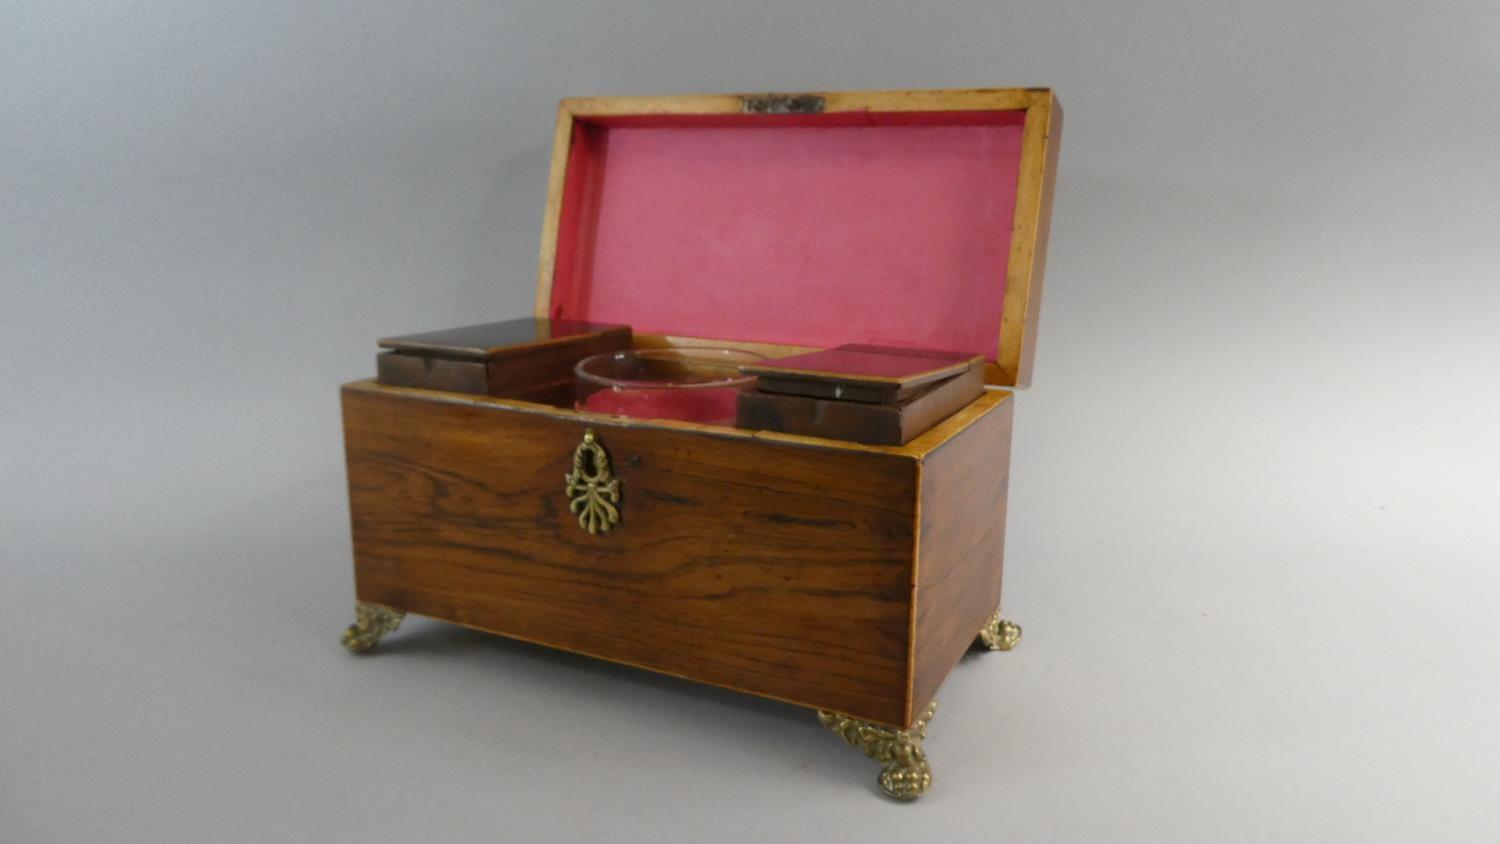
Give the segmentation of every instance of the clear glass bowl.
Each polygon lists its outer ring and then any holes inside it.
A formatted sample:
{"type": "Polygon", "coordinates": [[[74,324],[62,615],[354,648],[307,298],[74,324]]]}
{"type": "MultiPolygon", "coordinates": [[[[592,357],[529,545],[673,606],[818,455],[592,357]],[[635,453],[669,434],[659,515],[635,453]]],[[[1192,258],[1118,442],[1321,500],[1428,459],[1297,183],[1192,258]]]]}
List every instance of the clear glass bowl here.
{"type": "Polygon", "coordinates": [[[581,410],[643,418],[670,419],[708,424],[733,425],[736,415],[738,394],[754,385],[756,377],[740,374],[739,367],[762,360],[762,355],[730,348],[690,348],[637,350],[602,354],[585,358],[575,366],[577,398],[575,406],[581,410]]]}

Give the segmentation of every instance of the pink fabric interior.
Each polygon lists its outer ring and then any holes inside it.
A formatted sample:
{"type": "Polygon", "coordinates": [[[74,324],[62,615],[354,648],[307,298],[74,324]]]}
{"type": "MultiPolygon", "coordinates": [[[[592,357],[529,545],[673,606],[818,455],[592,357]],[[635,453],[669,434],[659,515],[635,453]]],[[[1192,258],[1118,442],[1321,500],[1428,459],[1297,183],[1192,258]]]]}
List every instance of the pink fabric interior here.
{"type": "Polygon", "coordinates": [[[829,115],[794,117],[639,117],[576,125],[564,194],[551,305],[553,318],[629,323],[639,332],[828,347],[851,342],[942,349],[995,357],[1009,253],[1024,112],[954,112],[950,113],[829,115]]]}

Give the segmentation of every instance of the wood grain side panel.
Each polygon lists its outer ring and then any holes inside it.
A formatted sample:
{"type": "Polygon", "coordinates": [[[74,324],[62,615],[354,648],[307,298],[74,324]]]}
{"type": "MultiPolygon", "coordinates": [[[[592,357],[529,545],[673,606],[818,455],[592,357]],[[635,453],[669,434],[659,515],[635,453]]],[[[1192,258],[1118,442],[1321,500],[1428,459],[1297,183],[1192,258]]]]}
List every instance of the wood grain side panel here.
{"type": "Polygon", "coordinates": [[[527,640],[809,706],[837,710],[882,723],[901,724],[906,715],[917,462],[909,456],[818,448],[573,417],[523,412],[497,405],[452,402],[355,385],[343,393],[358,598],[527,640]],[[586,426],[596,431],[622,484],[621,521],[608,535],[587,535],[569,511],[562,482],[586,426]]]}
{"type": "Polygon", "coordinates": [[[919,710],[936,695],[939,686],[975,639],[978,631],[1000,604],[1013,402],[1008,400],[928,456],[921,466],[921,506],[913,653],[913,707],[919,710]]]}

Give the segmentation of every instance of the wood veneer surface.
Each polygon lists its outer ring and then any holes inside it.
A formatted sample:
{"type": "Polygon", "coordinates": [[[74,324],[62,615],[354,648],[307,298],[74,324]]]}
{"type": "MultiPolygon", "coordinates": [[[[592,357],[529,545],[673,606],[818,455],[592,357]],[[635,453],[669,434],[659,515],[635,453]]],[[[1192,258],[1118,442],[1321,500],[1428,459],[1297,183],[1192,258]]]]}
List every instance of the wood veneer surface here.
{"type": "Polygon", "coordinates": [[[917,463],[907,455],[828,448],[593,420],[571,413],[519,412],[499,404],[431,400],[431,394],[351,384],[342,393],[358,599],[578,652],[884,723],[904,724],[907,718],[917,463]],[[622,483],[621,522],[608,534],[588,535],[569,511],[562,482],[586,427],[594,429],[622,483]]]}

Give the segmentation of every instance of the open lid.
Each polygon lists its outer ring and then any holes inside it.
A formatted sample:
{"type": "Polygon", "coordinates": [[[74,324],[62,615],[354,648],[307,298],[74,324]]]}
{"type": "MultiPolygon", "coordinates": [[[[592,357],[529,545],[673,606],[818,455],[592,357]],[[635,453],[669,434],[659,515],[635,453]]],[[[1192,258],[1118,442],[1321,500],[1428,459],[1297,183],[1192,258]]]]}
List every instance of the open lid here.
{"type": "Polygon", "coordinates": [[[860,92],[799,95],[725,95],[564,99],[560,105],[542,241],[536,316],[632,325],[639,345],[734,345],[781,355],[854,343],[950,350],[985,356],[988,384],[1025,386],[1029,379],[1061,120],[1061,109],[1049,89],[860,92]]]}

